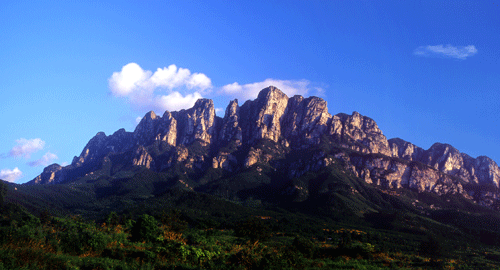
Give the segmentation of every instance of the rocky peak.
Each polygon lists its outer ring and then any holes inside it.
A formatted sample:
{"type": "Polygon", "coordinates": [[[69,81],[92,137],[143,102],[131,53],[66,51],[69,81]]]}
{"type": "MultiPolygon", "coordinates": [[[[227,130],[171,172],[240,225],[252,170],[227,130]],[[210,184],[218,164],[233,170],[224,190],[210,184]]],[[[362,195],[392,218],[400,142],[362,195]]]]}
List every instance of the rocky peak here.
{"type": "Polygon", "coordinates": [[[150,143],[155,136],[156,130],[156,126],[158,123],[160,119],[153,111],[150,111],[144,116],[140,122],[136,127],[134,133],[134,138],[138,144],[142,145],[146,145],[150,143]]]}
{"type": "Polygon", "coordinates": [[[500,179],[500,169],[495,161],[494,161],[488,157],[484,156],[480,156],[476,158],[476,172],[477,178],[479,183],[489,184],[493,184],[497,187],[499,187],[500,179]]]}
{"type": "Polygon", "coordinates": [[[446,173],[456,174],[463,166],[463,160],[462,156],[459,151],[450,145],[449,144],[435,143],[425,152],[425,156],[422,160],[423,163],[427,164],[432,167],[446,173]]]}
{"type": "MultiPolygon", "coordinates": [[[[170,146],[174,146],[176,145],[177,137],[177,121],[169,111],[165,111],[162,118],[158,126],[157,133],[155,140],[160,142],[161,143],[165,143],[170,146]]],[[[163,150],[165,149],[160,149],[163,150]]]]}
{"type": "Polygon", "coordinates": [[[104,132],[99,132],[90,140],[82,151],[79,157],[75,157],[73,160],[72,164],[78,166],[82,165],[85,161],[91,160],[95,158],[99,155],[100,149],[104,148],[104,145],[107,137],[104,132]]]}
{"type": "Polygon", "coordinates": [[[235,140],[238,145],[240,145],[242,140],[242,132],[239,121],[239,114],[240,108],[238,105],[238,100],[236,99],[230,102],[226,109],[224,118],[223,118],[221,131],[220,134],[220,140],[224,142],[228,142],[233,139],[235,140]]]}
{"type": "Polygon", "coordinates": [[[410,161],[420,161],[422,158],[424,151],[423,149],[413,144],[403,140],[399,138],[393,138],[389,140],[388,141],[392,154],[392,156],[395,157],[401,158],[410,161]]]}
{"type": "Polygon", "coordinates": [[[291,140],[293,144],[306,146],[308,144],[315,144],[320,143],[321,135],[325,133],[327,129],[328,122],[331,116],[328,112],[327,103],[323,99],[316,97],[310,97],[305,99],[301,96],[297,95],[289,99],[285,115],[282,126],[283,126],[283,136],[291,140]]]}
{"type": "Polygon", "coordinates": [[[44,168],[43,172],[38,176],[34,179],[31,181],[37,184],[46,184],[58,182],[58,178],[60,178],[60,173],[59,173],[63,167],[56,163],[54,163],[44,168]]]}
{"type": "Polygon", "coordinates": [[[357,151],[373,153],[380,153],[391,157],[391,152],[388,141],[374,120],[368,117],[362,115],[355,111],[350,116],[345,114],[338,114],[338,119],[342,122],[341,139],[344,142],[349,142],[361,145],[363,147],[358,147],[354,145],[350,147],[357,151]]]}
{"type": "Polygon", "coordinates": [[[122,128],[118,130],[115,133],[114,132],[112,136],[115,137],[121,137],[125,136],[126,132],[127,133],[125,129],[123,128],[122,128]]]}
{"type": "Polygon", "coordinates": [[[256,100],[245,102],[241,108],[241,113],[242,119],[246,124],[243,129],[243,139],[251,143],[252,142],[259,139],[268,139],[277,142],[281,135],[281,121],[286,109],[288,102],[288,97],[281,91],[274,86],[270,86],[260,92],[256,100]]]}
{"type": "Polygon", "coordinates": [[[301,159],[290,165],[285,165],[282,169],[290,172],[291,177],[297,177],[308,171],[320,169],[338,161],[345,165],[345,169],[353,172],[367,182],[398,188],[408,187],[416,190],[443,194],[457,192],[464,194],[461,183],[493,184],[498,187],[500,180],[500,170],[497,164],[487,157],[474,158],[461,153],[450,145],[438,143],[426,150],[398,138],[387,140],[374,120],[359,113],[329,115],[326,100],[316,97],[295,96],[290,99],[276,87],[270,86],[260,92],[256,99],[247,101],[240,107],[235,99],[228,104],[223,120],[216,116],[213,101],[208,99],[199,99],[191,109],[172,112],[166,111],[161,117],[152,112],[147,113],[132,133],[121,129],[109,136],[100,131],[88,142],[79,157],[75,157],[71,165],[64,168],[56,164],[48,167],[32,183],[57,183],[75,179],[105,167],[105,163],[127,169],[129,165],[146,167],[152,170],[166,171],[171,169],[192,170],[202,173],[205,168],[221,169],[235,172],[244,167],[275,162],[272,166],[278,168],[278,161],[290,153],[319,144],[325,136],[339,149],[343,148],[365,153],[379,153],[383,155],[363,155],[350,151],[340,152],[328,157],[331,153],[320,153],[310,160],[301,159]],[[278,144],[255,144],[262,139],[267,139],[278,144]],[[195,141],[209,147],[188,147],[195,141]],[[465,181],[458,181],[458,177],[465,181]]]}
{"type": "Polygon", "coordinates": [[[197,140],[201,141],[203,144],[207,145],[211,143],[214,137],[216,129],[215,128],[216,118],[214,105],[212,100],[208,99],[199,99],[191,109],[186,110],[182,110],[179,112],[174,112],[173,115],[177,120],[178,125],[177,144],[181,144],[188,145],[197,140]]]}

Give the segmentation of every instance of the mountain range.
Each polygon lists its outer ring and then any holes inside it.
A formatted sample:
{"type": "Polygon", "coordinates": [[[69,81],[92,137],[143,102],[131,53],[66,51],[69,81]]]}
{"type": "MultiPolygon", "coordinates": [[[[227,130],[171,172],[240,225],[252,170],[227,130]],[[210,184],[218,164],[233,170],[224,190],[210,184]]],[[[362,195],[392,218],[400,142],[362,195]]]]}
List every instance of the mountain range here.
{"type": "Polygon", "coordinates": [[[387,139],[372,118],[354,112],[350,115],[342,113],[331,115],[328,110],[326,101],[318,97],[288,96],[274,86],[261,90],[256,100],[249,100],[240,106],[237,100],[230,101],[223,118],[216,116],[213,101],[208,99],[199,99],[192,108],[173,112],[166,111],[161,117],[151,111],[145,115],[132,133],[121,129],[108,136],[102,132],[97,133],[87,144],[79,156],[75,156],[71,164],[63,167],[57,164],[48,165],[42,173],[25,185],[71,184],[80,179],[97,180],[104,177],[113,181],[131,176],[140,168],[166,176],[163,187],[173,187],[207,193],[231,200],[241,200],[247,198],[257,198],[269,201],[284,200],[301,202],[319,199],[326,200],[341,188],[352,194],[361,192],[354,185],[342,187],[321,172],[335,168],[335,172],[353,177],[386,193],[407,191],[445,196],[454,195],[486,207],[497,209],[499,199],[500,169],[494,161],[486,156],[472,157],[447,144],[436,143],[426,150],[399,138],[387,139]]]}

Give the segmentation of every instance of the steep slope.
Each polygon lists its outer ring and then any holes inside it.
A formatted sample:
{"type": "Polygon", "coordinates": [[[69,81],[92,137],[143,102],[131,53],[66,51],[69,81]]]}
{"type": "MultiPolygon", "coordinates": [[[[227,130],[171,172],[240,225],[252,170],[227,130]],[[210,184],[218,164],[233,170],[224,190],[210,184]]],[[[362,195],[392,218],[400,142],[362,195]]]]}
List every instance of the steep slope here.
{"type": "Polygon", "coordinates": [[[263,188],[269,188],[269,197],[295,194],[294,200],[304,201],[330,192],[328,187],[314,191],[314,179],[303,180],[303,175],[334,167],[383,189],[408,189],[419,192],[428,192],[440,195],[457,194],[485,205],[494,206],[498,200],[500,176],[500,169],[494,161],[486,157],[472,158],[449,145],[436,143],[427,151],[401,139],[387,140],[373,119],[357,113],[330,115],[326,102],[318,97],[305,98],[300,96],[288,97],[277,88],[270,86],[260,92],[256,99],[247,101],[240,107],[236,99],[230,102],[223,118],[216,117],[213,101],[201,98],[191,109],[165,113],[161,117],[152,112],[147,113],[132,133],[122,129],[109,136],[101,132],[91,139],[82,152],[70,165],[63,167],[53,163],[28,184],[71,183],[83,177],[97,179],[102,176],[117,178],[139,166],[143,166],[152,171],[172,175],[186,188],[237,198],[263,188]],[[246,174],[251,180],[242,180],[246,174]]]}

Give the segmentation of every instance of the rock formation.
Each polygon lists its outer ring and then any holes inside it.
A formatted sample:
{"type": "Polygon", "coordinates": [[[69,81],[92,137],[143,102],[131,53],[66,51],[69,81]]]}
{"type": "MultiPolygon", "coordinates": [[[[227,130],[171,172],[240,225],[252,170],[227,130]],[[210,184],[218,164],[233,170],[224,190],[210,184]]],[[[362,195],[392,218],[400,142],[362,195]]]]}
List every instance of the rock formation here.
{"type": "MultiPolygon", "coordinates": [[[[275,170],[283,170],[283,175],[291,179],[298,177],[309,171],[316,171],[335,163],[341,164],[348,171],[372,184],[394,189],[407,188],[420,192],[433,192],[439,194],[461,194],[468,198],[480,198],[477,189],[472,190],[466,187],[486,185],[499,189],[500,169],[494,161],[486,157],[473,158],[446,144],[437,143],[426,150],[398,138],[387,140],[373,119],[357,113],[331,115],[324,100],[320,98],[296,96],[290,98],[277,88],[271,86],[262,90],[255,100],[248,100],[240,107],[237,100],[230,101],[223,118],[216,116],[213,101],[208,99],[199,99],[191,109],[172,112],[166,111],[161,117],[152,112],[147,113],[132,133],[121,129],[109,136],[99,131],[87,144],[80,155],[74,158],[72,163],[65,168],[53,163],[28,184],[66,183],[87,175],[92,172],[103,169],[106,162],[117,163],[120,159],[124,166],[142,166],[158,172],[166,172],[175,168],[189,172],[203,172],[209,168],[233,172],[261,164],[271,164],[275,170]],[[292,152],[319,146],[324,144],[336,146],[335,151],[322,150],[311,157],[300,157],[287,164],[282,161],[292,152]]],[[[497,192],[489,197],[484,204],[489,205],[498,197],[497,192]]],[[[302,187],[304,195],[309,192],[302,187]]]]}

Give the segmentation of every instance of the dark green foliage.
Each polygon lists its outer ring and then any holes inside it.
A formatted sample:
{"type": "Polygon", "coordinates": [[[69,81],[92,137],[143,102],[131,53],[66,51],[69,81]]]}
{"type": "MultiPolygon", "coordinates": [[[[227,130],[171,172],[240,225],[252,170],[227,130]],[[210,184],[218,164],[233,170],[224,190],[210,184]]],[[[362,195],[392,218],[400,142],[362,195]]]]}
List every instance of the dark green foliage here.
{"type": "Polygon", "coordinates": [[[265,221],[258,217],[251,217],[247,219],[239,222],[234,225],[234,232],[237,237],[247,238],[253,241],[265,241],[271,237],[271,231],[269,227],[265,222],[265,221]]]}
{"type": "Polygon", "coordinates": [[[63,252],[71,254],[79,255],[89,251],[95,251],[100,252],[106,247],[107,237],[103,232],[99,231],[96,227],[76,219],[70,219],[68,220],[63,220],[57,225],[61,227],[61,232],[57,236],[60,240],[60,246],[63,252]]]}
{"type": "Polygon", "coordinates": [[[7,193],[7,184],[3,182],[5,181],[0,180],[0,207],[3,207],[4,205],[5,197],[7,193]]]}
{"type": "Polygon", "coordinates": [[[120,219],[116,212],[112,211],[108,216],[106,219],[106,224],[110,225],[111,226],[116,226],[120,224],[120,219]]]}
{"type": "Polygon", "coordinates": [[[175,232],[181,232],[185,230],[187,228],[188,224],[185,220],[182,219],[182,216],[180,212],[175,210],[170,210],[172,211],[163,211],[161,215],[160,216],[160,222],[164,225],[165,225],[171,230],[175,232]]]}
{"type": "Polygon", "coordinates": [[[306,238],[300,237],[295,237],[295,238],[292,244],[292,248],[297,251],[304,255],[304,256],[309,258],[313,256],[315,252],[316,248],[316,245],[310,240],[306,238]]]}
{"type": "Polygon", "coordinates": [[[445,256],[449,256],[449,252],[445,245],[444,246],[445,239],[432,235],[428,235],[426,240],[420,243],[419,252],[420,254],[428,256],[434,260],[436,260],[445,256]]]}
{"type": "MultiPolygon", "coordinates": [[[[366,154],[338,148],[335,140],[323,139],[320,147],[295,151],[265,139],[254,146],[277,158],[270,163],[262,162],[250,167],[230,172],[218,169],[203,170],[186,168],[181,164],[168,171],[158,172],[121,163],[124,156],[110,155],[108,164],[96,164],[95,176],[76,177],[72,183],[41,186],[19,185],[17,192],[7,192],[6,202],[17,202],[26,207],[7,203],[1,208],[0,227],[0,268],[15,269],[142,269],[277,269],[304,268],[347,269],[412,268],[429,269],[449,266],[458,269],[495,269],[499,266],[500,214],[459,196],[449,195],[442,196],[368,184],[347,170],[339,158],[327,167],[289,178],[288,169],[276,165],[295,163],[294,167],[307,166],[299,160],[311,159],[324,151],[324,158],[331,158],[341,152],[360,161],[376,158],[391,159],[378,154],[366,154]],[[69,214],[80,214],[81,218],[65,219],[60,217],[69,214]],[[411,204],[419,199],[418,208],[411,204]],[[430,204],[442,209],[432,210],[430,204]],[[300,188],[308,191],[300,193],[300,188]]],[[[243,162],[251,146],[243,146],[239,150],[229,145],[239,162],[243,162]]],[[[196,142],[188,150],[204,155],[208,149],[196,142]]]]}
{"type": "Polygon", "coordinates": [[[151,242],[156,240],[159,236],[160,232],[158,225],[158,223],[154,217],[146,214],[140,216],[133,226],[131,230],[131,240],[135,242],[143,241],[147,241],[151,242]]]}

